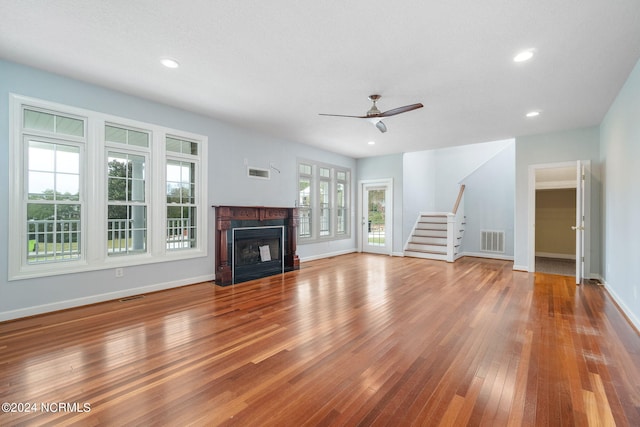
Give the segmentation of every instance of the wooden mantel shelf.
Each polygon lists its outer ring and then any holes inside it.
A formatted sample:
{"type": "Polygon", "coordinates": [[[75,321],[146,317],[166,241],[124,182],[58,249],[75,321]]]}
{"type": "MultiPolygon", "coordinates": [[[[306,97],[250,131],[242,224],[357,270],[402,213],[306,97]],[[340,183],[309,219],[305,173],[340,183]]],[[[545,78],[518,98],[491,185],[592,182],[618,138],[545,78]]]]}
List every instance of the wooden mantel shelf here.
{"type": "Polygon", "coordinates": [[[298,214],[297,208],[285,207],[250,206],[213,206],[215,210],[216,225],[215,238],[215,280],[216,284],[224,286],[232,284],[232,267],[230,263],[230,256],[231,230],[235,227],[256,227],[276,223],[285,226],[285,239],[283,246],[285,257],[284,261],[285,271],[297,270],[300,268],[296,245],[298,214]]]}

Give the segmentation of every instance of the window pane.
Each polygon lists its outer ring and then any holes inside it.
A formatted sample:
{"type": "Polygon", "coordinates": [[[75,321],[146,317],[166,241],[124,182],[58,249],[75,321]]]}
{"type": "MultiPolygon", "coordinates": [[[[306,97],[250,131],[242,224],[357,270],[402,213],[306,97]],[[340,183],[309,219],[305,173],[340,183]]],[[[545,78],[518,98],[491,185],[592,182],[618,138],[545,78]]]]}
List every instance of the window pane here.
{"type": "Polygon", "coordinates": [[[146,133],[130,130],[128,130],[128,144],[130,145],[142,147],[149,147],[149,135],[146,133]]]}
{"type": "Polygon", "coordinates": [[[79,192],[80,182],[78,174],[56,174],[56,184],[55,182],[56,190],[56,200],[79,200],[79,192]]]}
{"type": "Polygon", "coordinates": [[[311,180],[307,178],[300,178],[299,183],[299,206],[310,206],[311,202],[311,180]]]}
{"type": "Polygon", "coordinates": [[[55,169],[55,144],[36,141],[29,141],[28,160],[29,170],[48,171],[53,172],[55,169]]]}
{"type": "Polygon", "coordinates": [[[112,126],[106,125],[105,128],[105,140],[111,142],[121,143],[126,144],[127,138],[125,129],[120,128],[112,126]]]}
{"type": "Polygon", "coordinates": [[[173,160],[167,160],[167,178],[166,187],[167,203],[195,203],[195,163],[177,161],[173,160]]]}
{"type": "Polygon", "coordinates": [[[84,120],[42,112],[33,110],[25,109],[24,112],[24,126],[26,129],[30,129],[75,136],[84,136],[84,120]]]}
{"type": "Polygon", "coordinates": [[[320,168],[320,176],[324,178],[329,178],[330,176],[330,169],[326,168],[320,168]]]}
{"type": "Polygon", "coordinates": [[[346,180],[346,173],[342,171],[338,171],[336,174],[336,179],[342,181],[346,180]]]}
{"type": "Polygon", "coordinates": [[[167,223],[166,246],[168,250],[179,250],[197,247],[197,226],[196,215],[197,211],[195,207],[167,206],[167,223]]]}
{"type": "Polygon", "coordinates": [[[131,201],[145,202],[145,157],[143,156],[124,153],[108,152],[108,200],[131,201]]]}
{"type": "Polygon", "coordinates": [[[36,111],[25,109],[24,112],[24,127],[27,129],[43,130],[44,131],[54,132],[55,121],[55,117],[53,114],[36,111]]]}
{"type": "Polygon", "coordinates": [[[55,174],[47,172],[39,172],[29,171],[28,178],[28,198],[31,200],[39,199],[54,200],[54,192],[55,182],[54,178],[55,174]]]}
{"type": "Polygon", "coordinates": [[[198,144],[192,141],[184,140],[172,137],[166,137],[166,150],[169,152],[182,153],[180,154],[198,155],[198,144]]]}
{"type": "Polygon", "coordinates": [[[56,133],[81,137],[84,136],[84,121],[67,117],[61,116],[56,116],[56,133]]]}
{"type": "Polygon", "coordinates": [[[64,200],[79,200],[80,180],[79,168],[80,158],[80,149],[74,146],[37,141],[29,141],[28,156],[28,175],[27,190],[29,199],[64,200]]]}
{"type": "Polygon", "coordinates": [[[326,236],[331,234],[330,225],[331,220],[330,217],[330,205],[329,201],[330,197],[329,192],[329,188],[330,184],[329,181],[320,181],[320,236],[326,236]]]}
{"type": "Polygon", "coordinates": [[[80,204],[27,203],[27,260],[28,264],[73,260],[80,259],[81,253],[80,204]]]}
{"type": "Polygon", "coordinates": [[[299,220],[298,233],[300,237],[311,237],[311,211],[310,207],[311,201],[311,178],[299,178],[299,211],[299,220]]]}
{"type": "Polygon", "coordinates": [[[146,206],[132,205],[108,205],[107,252],[109,256],[146,252],[146,237],[147,233],[146,222],[146,206]]]}
{"type": "Polygon", "coordinates": [[[311,175],[312,171],[312,167],[310,165],[304,164],[300,164],[299,167],[299,172],[300,174],[311,175]]]}
{"type": "Polygon", "coordinates": [[[149,140],[150,138],[149,133],[119,127],[111,125],[105,125],[105,141],[112,142],[141,147],[149,147],[149,140]]]}

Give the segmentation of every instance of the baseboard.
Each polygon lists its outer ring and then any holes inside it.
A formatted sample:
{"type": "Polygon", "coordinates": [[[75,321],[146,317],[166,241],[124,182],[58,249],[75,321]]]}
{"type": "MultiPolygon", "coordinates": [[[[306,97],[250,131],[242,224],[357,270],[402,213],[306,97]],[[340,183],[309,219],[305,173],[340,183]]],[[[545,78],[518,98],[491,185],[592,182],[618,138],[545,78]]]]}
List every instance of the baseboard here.
{"type": "Polygon", "coordinates": [[[513,270],[516,271],[529,272],[528,266],[516,265],[514,263],[513,270]]]}
{"type": "Polygon", "coordinates": [[[202,282],[213,281],[214,275],[206,275],[204,276],[196,277],[135,288],[131,288],[119,291],[100,294],[79,298],[40,305],[8,311],[0,312],[0,322],[22,318],[57,311],[103,302],[114,300],[126,297],[159,291],[193,284],[202,282]]]}
{"type": "Polygon", "coordinates": [[[300,258],[300,262],[305,262],[310,261],[332,257],[357,252],[357,249],[354,248],[352,249],[328,253],[324,253],[324,254],[305,257],[300,258]]]}
{"type": "Polygon", "coordinates": [[[392,252],[391,256],[402,257],[404,257],[404,252],[392,252]]]}
{"type": "Polygon", "coordinates": [[[574,260],[574,262],[576,258],[575,254],[568,254],[554,253],[540,252],[536,252],[534,256],[548,258],[561,259],[574,260]]]}
{"type": "Polygon", "coordinates": [[[514,260],[514,257],[512,256],[498,254],[479,252],[463,252],[459,254],[458,253],[458,257],[466,256],[493,259],[512,261],[514,260]]]}
{"type": "Polygon", "coordinates": [[[638,333],[640,333],[640,320],[629,308],[624,302],[615,292],[605,280],[601,280],[605,288],[605,289],[625,316],[638,333]]]}

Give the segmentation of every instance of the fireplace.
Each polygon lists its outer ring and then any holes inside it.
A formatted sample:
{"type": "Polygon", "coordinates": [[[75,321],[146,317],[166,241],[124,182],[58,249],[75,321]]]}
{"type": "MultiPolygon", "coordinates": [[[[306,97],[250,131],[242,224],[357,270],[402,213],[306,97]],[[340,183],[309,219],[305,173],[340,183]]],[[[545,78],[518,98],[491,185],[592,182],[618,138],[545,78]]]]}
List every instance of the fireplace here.
{"type": "Polygon", "coordinates": [[[264,227],[232,228],[232,283],[237,283],[277,274],[284,272],[284,258],[282,254],[282,243],[284,239],[284,226],[268,226],[264,227]]]}
{"type": "Polygon", "coordinates": [[[291,208],[230,206],[214,206],[216,219],[215,244],[215,283],[224,286],[299,269],[299,261],[296,251],[297,221],[297,208],[291,208]]]}

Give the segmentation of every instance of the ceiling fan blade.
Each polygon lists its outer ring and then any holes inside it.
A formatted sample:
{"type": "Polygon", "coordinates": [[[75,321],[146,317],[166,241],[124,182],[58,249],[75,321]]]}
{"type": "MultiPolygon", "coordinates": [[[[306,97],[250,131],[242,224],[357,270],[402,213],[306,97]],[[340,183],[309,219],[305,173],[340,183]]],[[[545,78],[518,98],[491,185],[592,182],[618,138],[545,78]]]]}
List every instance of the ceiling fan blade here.
{"type": "Polygon", "coordinates": [[[326,116],[340,117],[357,118],[367,118],[367,116],[359,116],[345,115],[331,114],[319,113],[319,115],[326,116]]]}
{"type": "Polygon", "coordinates": [[[380,129],[380,132],[384,133],[387,131],[387,127],[386,126],[382,121],[379,121],[375,123],[376,129],[377,127],[379,131],[380,129]]]}
{"type": "Polygon", "coordinates": [[[413,104],[401,107],[386,111],[377,116],[378,117],[388,117],[402,113],[410,111],[424,107],[422,103],[415,103],[417,104],[413,104]]]}

